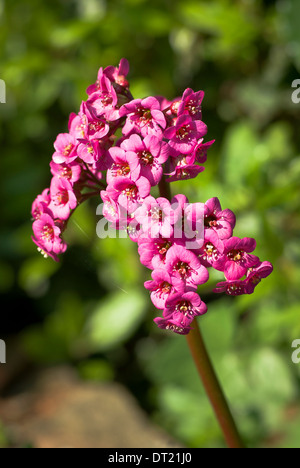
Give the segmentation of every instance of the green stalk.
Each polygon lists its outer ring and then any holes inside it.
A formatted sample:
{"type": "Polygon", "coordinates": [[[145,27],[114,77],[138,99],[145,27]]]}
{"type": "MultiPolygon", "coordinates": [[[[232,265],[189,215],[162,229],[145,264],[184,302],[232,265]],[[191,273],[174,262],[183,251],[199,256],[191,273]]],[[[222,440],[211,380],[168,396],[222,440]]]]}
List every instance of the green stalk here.
{"type": "Polygon", "coordinates": [[[228,405],[222,389],[215,372],[206,348],[197,320],[195,319],[192,324],[193,328],[186,337],[191,353],[204,387],[212,406],[229,448],[245,448],[228,405]]]}

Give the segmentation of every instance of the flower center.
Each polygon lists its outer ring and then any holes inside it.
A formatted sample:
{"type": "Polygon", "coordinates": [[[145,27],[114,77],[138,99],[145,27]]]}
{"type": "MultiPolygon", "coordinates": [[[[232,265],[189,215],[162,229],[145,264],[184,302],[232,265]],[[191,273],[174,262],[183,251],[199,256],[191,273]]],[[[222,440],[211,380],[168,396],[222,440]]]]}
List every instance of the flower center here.
{"type": "Polygon", "coordinates": [[[163,294],[168,294],[170,293],[172,288],[171,284],[167,283],[169,282],[164,282],[160,285],[160,289],[163,294]]]}
{"type": "Polygon", "coordinates": [[[183,279],[187,277],[189,273],[190,267],[187,263],[181,261],[177,263],[174,268],[174,271],[177,271],[183,279]]]}
{"type": "Polygon", "coordinates": [[[180,128],[176,131],[176,135],[179,140],[181,140],[185,139],[189,136],[190,132],[190,125],[187,125],[180,128]]]}
{"type": "Polygon", "coordinates": [[[113,100],[112,98],[109,94],[103,93],[101,97],[101,101],[103,105],[104,106],[108,106],[112,104],[113,100]]]}
{"type": "Polygon", "coordinates": [[[130,168],[128,164],[118,164],[114,163],[112,166],[112,170],[114,177],[119,176],[127,176],[130,172],[130,168]]]}
{"type": "Polygon", "coordinates": [[[186,102],[185,108],[189,113],[190,115],[194,115],[201,111],[201,106],[196,104],[191,98],[187,103],[186,102]]]}
{"type": "Polygon", "coordinates": [[[96,121],[89,123],[89,129],[90,131],[94,131],[96,132],[102,130],[104,128],[105,124],[103,121],[96,121]]]}
{"type": "Polygon", "coordinates": [[[139,157],[142,164],[146,166],[149,165],[153,165],[154,159],[153,155],[149,152],[145,150],[139,153],[139,157]]]}
{"type": "Polygon", "coordinates": [[[135,199],[137,196],[138,191],[136,186],[130,186],[132,187],[127,187],[123,192],[126,197],[131,200],[135,199]]]}
{"type": "Polygon", "coordinates": [[[61,205],[66,205],[69,200],[68,192],[65,190],[61,192],[56,193],[55,200],[54,202],[56,206],[61,205]]]}
{"type": "Polygon", "coordinates": [[[65,147],[64,150],[63,155],[67,157],[68,156],[69,156],[73,149],[73,144],[70,143],[70,144],[65,147]]]}
{"type": "Polygon", "coordinates": [[[167,241],[165,242],[160,245],[156,244],[158,247],[159,254],[164,255],[166,254],[169,249],[172,245],[173,244],[169,241],[167,241]]]}
{"type": "Polygon", "coordinates": [[[238,293],[242,293],[243,292],[242,287],[238,284],[234,284],[236,283],[227,286],[227,294],[232,295],[234,295],[238,293]]]}
{"type": "Polygon", "coordinates": [[[49,224],[45,224],[47,225],[44,225],[41,233],[41,237],[43,241],[47,240],[48,241],[52,239],[54,235],[54,231],[53,227],[49,224]]]}
{"type": "Polygon", "coordinates": [[[212,214],[213,215],[205,216],[204,219],[204,226],[208,228],[212,227],[216,227],[218,226],[218,222],[216,216],[212,214]]]}
{"type": "Polygon", "coordinates": [[[142,123],[147,123],[152,119],[151,110],[140,107],[140,108],[137,109],[137,113],[139,117],[139,121],[142,123]]]}
{"type": "Polygon", "coordinates": [[[242,260],[243,258],[243,252],[240,250],[236,250],[232,249],[227,255],[229,260],[236,262],[238,262],[242,260]]]}

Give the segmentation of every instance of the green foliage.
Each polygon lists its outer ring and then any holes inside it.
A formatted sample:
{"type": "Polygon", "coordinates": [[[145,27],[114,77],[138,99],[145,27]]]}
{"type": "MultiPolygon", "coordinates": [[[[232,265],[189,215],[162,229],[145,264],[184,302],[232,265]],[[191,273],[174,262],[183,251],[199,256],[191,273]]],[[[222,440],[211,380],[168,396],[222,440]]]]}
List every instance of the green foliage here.
{"type": "MultiPolygon", "coordinates": [[[[153,409],[153,418],[189,446],[206,447],[223,446],[223,440],[189,355],[184,338],[165,335],[152,324],[153,309],[142,284],[150,275],[139,263],[136,246],[127,239],[98,239],[96,235],[96,206],[88,203],[80,208],[69,223],[67,237],[70,248],[60,264],[39,257],[31,240],[30,207],[35,196],[50,183],[49,163],[56,134],[67,130],[68,113],[78,110],[87,86],[95,80],[99,67],[118,63],[121,57],[129,58],[131,87],[134,97],[157,94],[171,98],[181,94],[184,88],[205,89],[203,114],[209,130],[208,139],[217,139],[209,154],[205,172],[193,181],[174,183],[174,192],[185,193],[193,203],[218,195],[223,207],[235,210],[238,220],[235,235],[257,237],[259,256],[274,263],[274,273],[258,286],[254,295],[231,299],[221,297],[212,299],[210,292],[219,277],[215,272],[200,292],[210,311],[200,321],[206,341],[240,427],[248,443],[255,446],[299,447],[299,389],[300,367],[291,362],[291,342],[300,336],[300,246],[300,200],[299,107],[291,101],[291,82],[300,75],[299,36],[299,1],[227,0],[198,1],[160,0],[82,0],[42,2],[35,0],[0,1],[0,76],[7,84],[7,104],[0,104],[0,129],[1,151],[0,191],[1,201],[0,254],[1,334],[21,331],[21,340],[28,355],[39,364],[73,362],[84,379],[124,381],[124,368],[128,369],[125,381],[137,396],[143,395],[153,409]],[[143,384],[136,380],[137,365],[142,371],[143,384]]],[[[7,443],[0,434],[0,445],[7,443]]]]}

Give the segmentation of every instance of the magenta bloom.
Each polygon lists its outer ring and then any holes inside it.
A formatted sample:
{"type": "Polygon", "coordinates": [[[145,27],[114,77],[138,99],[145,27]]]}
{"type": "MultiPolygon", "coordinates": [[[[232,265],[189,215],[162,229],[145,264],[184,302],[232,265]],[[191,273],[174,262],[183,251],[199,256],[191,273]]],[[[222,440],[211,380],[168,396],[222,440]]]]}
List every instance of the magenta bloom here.
{"type": "Polygon", "coordinates": [[[249,268],[247,272],[246,283],[246,291],[249,295],[253,293],[256,286],[260,283],[262,278],[266,278],[267,277],[272,273],[273,269],[273,267],[271,263],[267,261],[265,261],[260,263],[256,266],[252,268],[249,268]]]}
{"type": "Polygon", "coordinates": [[[50,215],[45,213],[37,220],[33,224],[34,240],[40,249],[44,251],[45,254],[53,252],[54,254],[58,254],[63,253],[66,249],[66,245],[60,237],[61,231],[59,227],[55,225],[54,219],[50,215]]]}
{"type": "Polygon", "coordinates": [[[75,161],[72,162],[68,164],[63,163],[61,164],[57,164],[52,161],[50,163],[50,168],[52,175],[58,177],[67,179],[72,185],[80,179],[81,171],[81,166],[75,161]]]}
{"type": "Polygon", "coordinates": [[[204,243],[201,249],[197,252],[201,262],[205,267],[215,267],[215,266],[219,260],[223,255],[224,251],[224,245],[222,241],[218,236],[216,232],[208,229],[205,233],[204,243]]]}
{"type": "Polygon", "coordinates": [[[162,131],[166,126],[166,121],[163,113],[160,109],[160,103],[155,97],[148,97],[144,99],[135,99],[126,104],[123,105],[120,110],[120,117],[127,116],[126,122],[123,128],[123,134],[126,136],[134,132],[140,133],[144,138],[148,135],[155,135],[159,137],[162,135],[162,131]]]}
{"type": "Polygon", "coordinates": [[[201,120],[193,121],[189,115],[182,115],[177,118],[175,125],[166,129],[164,133],[164,137],[170,140],[169,145],[176,150],[183,154],[187,154],[191,153],[197,143],[197,140],[202,137],[207,133],[207,127],[201,120]]]}
{"type": "Polygon", "coordinates": [[[217,284],[215,289],[213,289],[213,292],[217,293],[221,293],[225,292],[227,295],[236,296],[246,294],[247,290],[246,280],[231,280],[227,281],[221,282],[217,284]]]}
{"type": "Polygon", "coordinates": [[[172,210],[170,203],[167,199],[161,197],[156,199],[150,195],[144,200],[142,205],[135,211],[135,218],[141,226],[143,232],[148,234],[151,238],[155,238],[160,235],[166,238],[172,237],[173,231],[173,226],[177,220],[177,213],[172,210]]]}
{"type": "Polygon", "coordinates": [[[50,190],[51,200],[49,207],[52,211],[55,218],[66,220],[69,216],[71,210],[76,208],[77,204],[77,200],[71,184],[67,179],[57,178],[59,177],[54,177],[51,182],[50,190]]]}
{"type": "Polygon", "coordinates": [[[201,164],[205,163],[207,160],[207,151],[212,145],[215,141],[215,140],[210,141],[205,143],[203,143],[203,139],[200,139],[196,145],[193,150],[193,161],[195,161],[201,164]]]}
{"type": "Polygon", "coordinates": [[[151,299],[155,307],[162,310],[165,308],[166,301],[172,294],[176,293],[183,294],[185,289],[185,284],[180,279],[170,275],[165,269],[158,269],[153,271],[152,275],[153,281],[146,281],[144,285],[146,289],[151,290],[151,299]]]}
{"type": "Polygon", "coordinates": [[[247,274],[246,279],[240,280],[230,280],[218,283],[213,291],[213,292],[218,293],[222,293],[224,292],[228,295],[233,295],[235,296],[245,294],[252,294],[254,291],[256,286],[260,283],[262,278],[265,278],[271,274],[273,270],[273,267],[271,263],[267,261],[261,262],[255,267],[251,267],[247,270],[247,274]]]}
{"type": "Polygon", "coordinates": [[[198,258],[194,253],[179,245],[175,245],[169,249],[166,256],[166,268],[169,274],[173,275],[181,279],[185,282],[187,286],[194,288],[198,285],[203,284],[208,280],[209,275],[207,269],[203,266],[198,258]]]}
{"type": "Polygon", "coordinates": [[[130,152],[126,153],[122,148],[115,146],[108,150],[108,153],[111,159],[111,164],[109,169],[107,172],[107,183],[111,184],[116,177],[127,177],[131,178],[135,180],[139,178],[140,172],[139,160],[135,154],[130,152]]]}
{"type": "Polygon", "coordinates": [[[166,256],[168,251],[173,245],[177,244],[183,245],[183,241],[172,238],[165,238],[161,237],[157,238],[146,238],[141,236],[138,243],[138,251],[140,256],[140,260],[143,265],[150,269],[154,269],[165,268],[166,256]]]}
{"type": "Polygon", "coordinates": [[[174,182],[180,180],[187,180],[195,178],[202,172],[206,169],[202,166],[188,163],[187,159],[187,155],[182,155],[178,157],[170,159],[170,164],[172,172],[165,175],[169,176],[167,180],[169,182],[174,182]]]}
{"type": "Polygon", "coordinates": [[[219,270],[224,272],[226,279],[234,281],[242,278],[247,273],[247,269],[258,265],[259,261],[258,257],[249,253],[254,251],[256,247],[256,241],[252,238],[245,238],[241,239],[237,237],[232,237],[232,238],[224,240],[224,253],[215,263],[214,267],[219,270]]]}
{"type": "Polygon", "coordinates": [[[236,218],[233,212],[228,209],[222,210],[221,205],[219,199],[215,197],[210,199],[205,203],[204,208],[204,225],[206,231],[210,230],[215,231],[218,235],[220,239],[227,239],[231,237],[234,228],[236,223],[236,218]]]}
{"type": "Polygon", "coordinates": [[[141,177],[136,180],[132,180],[132,178],[122,176],[120,177],[116,177],[113,181],[113,183],[108,186],[107,191],[113,200],[117,201],[129,214],[132,214],[139,206],[146,197],[149,196],[151,187],[149,182],[145,177],[141,177]]]}
{"type": "Polygon", "coordinates": [[[40,216],[44,213],[51,201],[50,192],[49,188],[47,188],[39,195],[37,197],[34,201],[32,205],[31,213],[34,220],[35,219],[36,220],[40,218],[40,216]]]}
{"type": "Polygon", "coordinates": [[[77,139],[86,139],[87,137],[87,118],[83,111],[83,103],[82,102],[79,114],[71,113],[69,119],[68,127],[69,129],[69,133],[77,139]]]}
{"type": "Polygon", "coordinates": [[[180,103],[178,109],[178,116],[185,114],[189,115],[195,120],[202,120],[202,115],[201,106],[204,96],[204,92],[202,91],[194,92],[191,88],[187,88],[184,92],[180,103]]]}
{"type": "Polygon", "coordinates": [[[122,58],[119,63],[119,67],[117,67],[109,66],[105,68],[103,73],[109,78],[111,82],[114,82],[121,86],[126,87],[130,86],[126,78],[129,72],[129,63],[127,59],[123,58],[122,58]]]}
{"type": "Polygon", "coordinates": [[[183,335],[187,335],[192,328],[191,326],[190,328],[191,320],[188,318],[183,314],[179,312],[178,312],[174,314],[169,318],[164,318],[158,317],[154,319],[154,321],[159,328],[169,330],[178,334],[183,335]]]}
{"type": "Polygon", "coordinates": [[[164,317],[169,318],[175,314],[180,313],[192,321],[196,316],[205,314],[207,311],[207,307],[205,303],[201,301],[200,296],[196,293],[192,291],[188,291],[183,294],[179,293],[172,295],[167,299],[165,307],[163,314],[164,317]]]}
{"type": "Polygon", "coordinates": [[[161,180],[163,173],[162,165],[167,161],[169,155],[168,150],[168,145],[162,142],[162,140],[154,135],[149,135],[142,139],[138,134],[133,134],[121,143],[121,147],[128,152],[135,154],[138,159],[140,166],[140,175],[146,177],[150,182],[152,186],[157,185],[161,180]]]}
{"type": "Polygon", "coordinates": [[[58,164],[63,163],[69,163],[73,161],[77,158],[77,142],[76,138],[72,135],[68,133],[62,133],[64,134],[59,134],[55,141],[54,146],[56,151],[53,155],[53,161],[58,164]]]}
{"type": "Polygon", "coordinates": [[[100,158],[104,152],[104,150],[100,148],[99,142],[98,140],[78,139],[79,144],[77,150],[78,157],[83,161],[88,164],[90,164],[95,165],[96,163],[100,158]]]}
{"type": "Polygon", "coordinates": [[[92,111],[92,113],[98,117],[104,116],[104,118],[110,121],[116,121],[119,117],[119,110],[116,106],[118,100],[116,92],[111,83],[109,79],[104,75],[100,79],[100,83],[99,90],[90,95],[87,104],[88,108],[92,111]]]}

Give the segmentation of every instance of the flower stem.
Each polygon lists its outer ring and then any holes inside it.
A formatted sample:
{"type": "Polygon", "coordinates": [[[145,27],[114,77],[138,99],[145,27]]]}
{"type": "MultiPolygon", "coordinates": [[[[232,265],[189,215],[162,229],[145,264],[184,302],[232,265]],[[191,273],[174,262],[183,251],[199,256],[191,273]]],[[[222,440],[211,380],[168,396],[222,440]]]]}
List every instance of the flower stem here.
{"type": "Polygon", "coordinates": [[[229,448],[245,448],[245,447],[239,434],[227,402],[213,367],[204,342],[202,336],[198,323],[195,318],[192,325],[193,328],[186,337],[192,355],[198,371],[203,383],[205,390],[214,410],[216,416],[224,435],[226,441],[229,448]]]}

